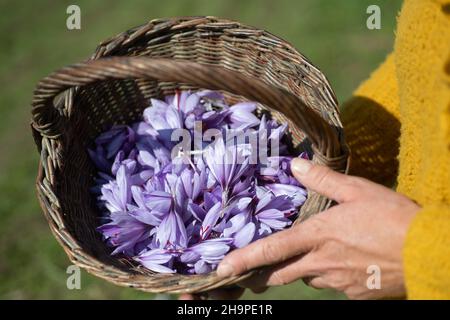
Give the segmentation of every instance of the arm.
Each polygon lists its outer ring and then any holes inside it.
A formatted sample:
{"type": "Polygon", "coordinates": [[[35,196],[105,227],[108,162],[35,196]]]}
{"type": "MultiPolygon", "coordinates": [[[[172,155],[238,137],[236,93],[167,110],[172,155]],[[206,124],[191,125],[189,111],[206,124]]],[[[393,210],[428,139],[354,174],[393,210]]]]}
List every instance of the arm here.
{"type": "Polygon", "coordinates": [[[418,133],[423,140],[419,150],[415,150],[415,155],[421,155],[420,164],[416,180],[422,185],[413,192],[409,174],[410,168],[416,165],[413,161],[408,162],[402,169],[399,181],[399,191],[412,195],[423,207],[412,222],[407,234],[403,254],[405,282],[409,299],[450,299],[450,42],[450,0],[431,1],[413,0],[405,2],[398,25],[395,51],[404,59],[398,59],[398,80],[402,85],[400,97],[405,114],[405,133],[413,138],[405,140],[399,160],[410,159],[409,152],[417,142],[414,138],[418,136],[406,130],[418,133]],[[414,55],[408,55],[422,43],[423,48],[414,55]],[[415,80],[422,77],[422,81],[415,80]]]}
{"type": "Polygon", "coordinates": [[[347,140],[352,154],[350,174],[363,177],[386,186],[392,186],[395,182],[398,169],[397,157],[399,149],[399,143],[400,127],[398,105],[399,107],[399,99],[393,53],[387,57],[385,61],[354,93],[352,98],[343,105],[341,115],[347,140]]]}
{"type": "Polygon", "coordinates": [[[405,246],[403,252],[405,280],[409,299],[450,299],[450,207],[443,205],[423,207],[412,222],[406,237],[405,246]]]}

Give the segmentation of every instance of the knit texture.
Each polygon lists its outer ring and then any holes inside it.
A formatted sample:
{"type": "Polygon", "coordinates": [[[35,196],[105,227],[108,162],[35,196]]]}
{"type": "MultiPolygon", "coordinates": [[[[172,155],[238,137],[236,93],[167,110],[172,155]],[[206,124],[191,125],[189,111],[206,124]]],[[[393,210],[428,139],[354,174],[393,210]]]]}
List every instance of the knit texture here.
{"type": "Polygon", "coordinates": [[[346,134],[346,139],[352,153],[351,161],[350,174],[364,177],[373,181],[390,187],[395,183],[398,172],[398,160],[400,127],[399,116],[399,105],[398,90],[395,72],[394,54],[390,54],[386,60],[355,92],[353,96],[343,107],[343,111],[341,115],[346,134]]]}
{"type": "Polygon", "coordinates": [[[406,195],[418,203],[422,208],[411,224],[406,238],[403,257],[406,288],[409,299],[428,299],[441,298],[450,299],[450,0],[405,0],[399,16],[394,51],[371,77],[357,89],[352,99],[344,106],[342,117],[348,141],[352,151],[352,172],[389,186],[397,179],[397,191],[406,195]]]}

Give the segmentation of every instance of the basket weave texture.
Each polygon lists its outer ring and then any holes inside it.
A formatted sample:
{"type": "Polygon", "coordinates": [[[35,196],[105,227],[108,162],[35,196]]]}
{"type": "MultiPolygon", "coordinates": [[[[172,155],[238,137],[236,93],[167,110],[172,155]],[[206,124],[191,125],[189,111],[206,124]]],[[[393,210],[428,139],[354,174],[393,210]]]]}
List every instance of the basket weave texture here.
{"type": "MultiPolygon", "coordinates": [[[[181,293],[186,292],[201,292],[223,286],[231,285],[251,275],[251,273],[224,279],[217,277],[215,272],[205,275],[156,274],[123,258],[109,255],[111,251],[95,230],[99,223],[95,200],[89,192],[96,170],[89,158],[87,149],[98,134],[116,124],[126,124],[139,120],[150,99],[172,94],[177,90],[196,89],[221,90],[230,104],[244,99],[257,101],[259,109],[270,113],[273,118],[289,124],[289,134],[294,145],[308,149],[313,155],[313,161],[328,166],[337,171],[346,172],[349,157],[338,112],[335,95],[324,75],[288,43],[265,31],[232,21],[211,17],[183,17],[154,20],[120,34],[101,43],[91,58],[87,61],[58,70],[38,83],[32,103],[32,131],[40,156],[39,171],[36,184],[40,203],[53,233],[73,263],[84,268],[89,272],[116,284],[151,292],[181,293]]],[[[297,222],[326,209],[332,201],[308,189],[308,199],[302,207],[297,222]]]]}

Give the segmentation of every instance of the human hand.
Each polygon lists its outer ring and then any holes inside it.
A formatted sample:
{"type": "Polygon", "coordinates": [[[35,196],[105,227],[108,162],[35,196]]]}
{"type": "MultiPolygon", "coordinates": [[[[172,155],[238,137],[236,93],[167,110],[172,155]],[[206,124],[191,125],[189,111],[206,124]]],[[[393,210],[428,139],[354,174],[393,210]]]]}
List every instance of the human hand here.
{"type": "Polygon", "coordinates": [[[420,207],[408,198],[387,188],[364,179],[337,173],[323,166],[313,165],[309,160],[295,159],[292,163],[292,171],[297,179],[305,186],[336,201],[337,205],[289,229],[274,234],[228,254],[220,264],[217,271],[218,275],[224,277],[240,274],[255,268],[267,266],[258,274],[240,284],[259,292],[268,286],[288,284],[302,277],[310,286],[317,288],[332,288],[345,293],[350,299],[370,299],[390,297],[401,297],[405,295],[402,261],[402,249],[408,226],[420,207]],[[369,289],[366,283],[369,276],[367,267],[376,265],[381,272],[381,289],[369,289]]]}

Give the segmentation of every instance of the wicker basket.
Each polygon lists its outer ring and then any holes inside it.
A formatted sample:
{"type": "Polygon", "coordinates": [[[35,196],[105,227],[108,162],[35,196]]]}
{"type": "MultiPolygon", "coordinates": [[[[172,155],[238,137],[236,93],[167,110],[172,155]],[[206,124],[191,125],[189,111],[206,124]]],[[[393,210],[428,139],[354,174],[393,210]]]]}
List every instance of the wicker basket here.
{"type": "MultiPolygon", "coordinates": [[[[215,272],[205,275],[156,274],[134,264],[128,260],[110,255],[111,249],[107,247],[95,229],[99,223],[95,200],[89,192],[96,171],[88,156],[87,149],[97,135],[114,124],[130,123],[139,119],[150,98],[173,94],[176,89],[204,89],[221,90],[230,104],[243,99],[259,101],[259,108],[267,110],[275,118],[288,123],[293,143],[311,150],[314,162],[323,164],[345,173],[348,162],[348,151],[345,144],[335,96],[323,74],[289,44],[268,32],[231,21],[210,17],[184,17],[153,21],[123,33],[100,44],[92,58],[88,61],[64,68],[41,80],[37,86],[32,104],[32,126],[34,138],[41,156],[37,184],[38,197],[51,229],[73,263],[84,268],[89,272],[116,284],[151,292],[181,293],[186,292],[200,292],[232,284],[247,277],[252,273],[225,279],[217,277],[215,272]]],[[[297,222],[328,207],[332,201],[309,190],[308,199],[301,209],[297,222]]]]}

